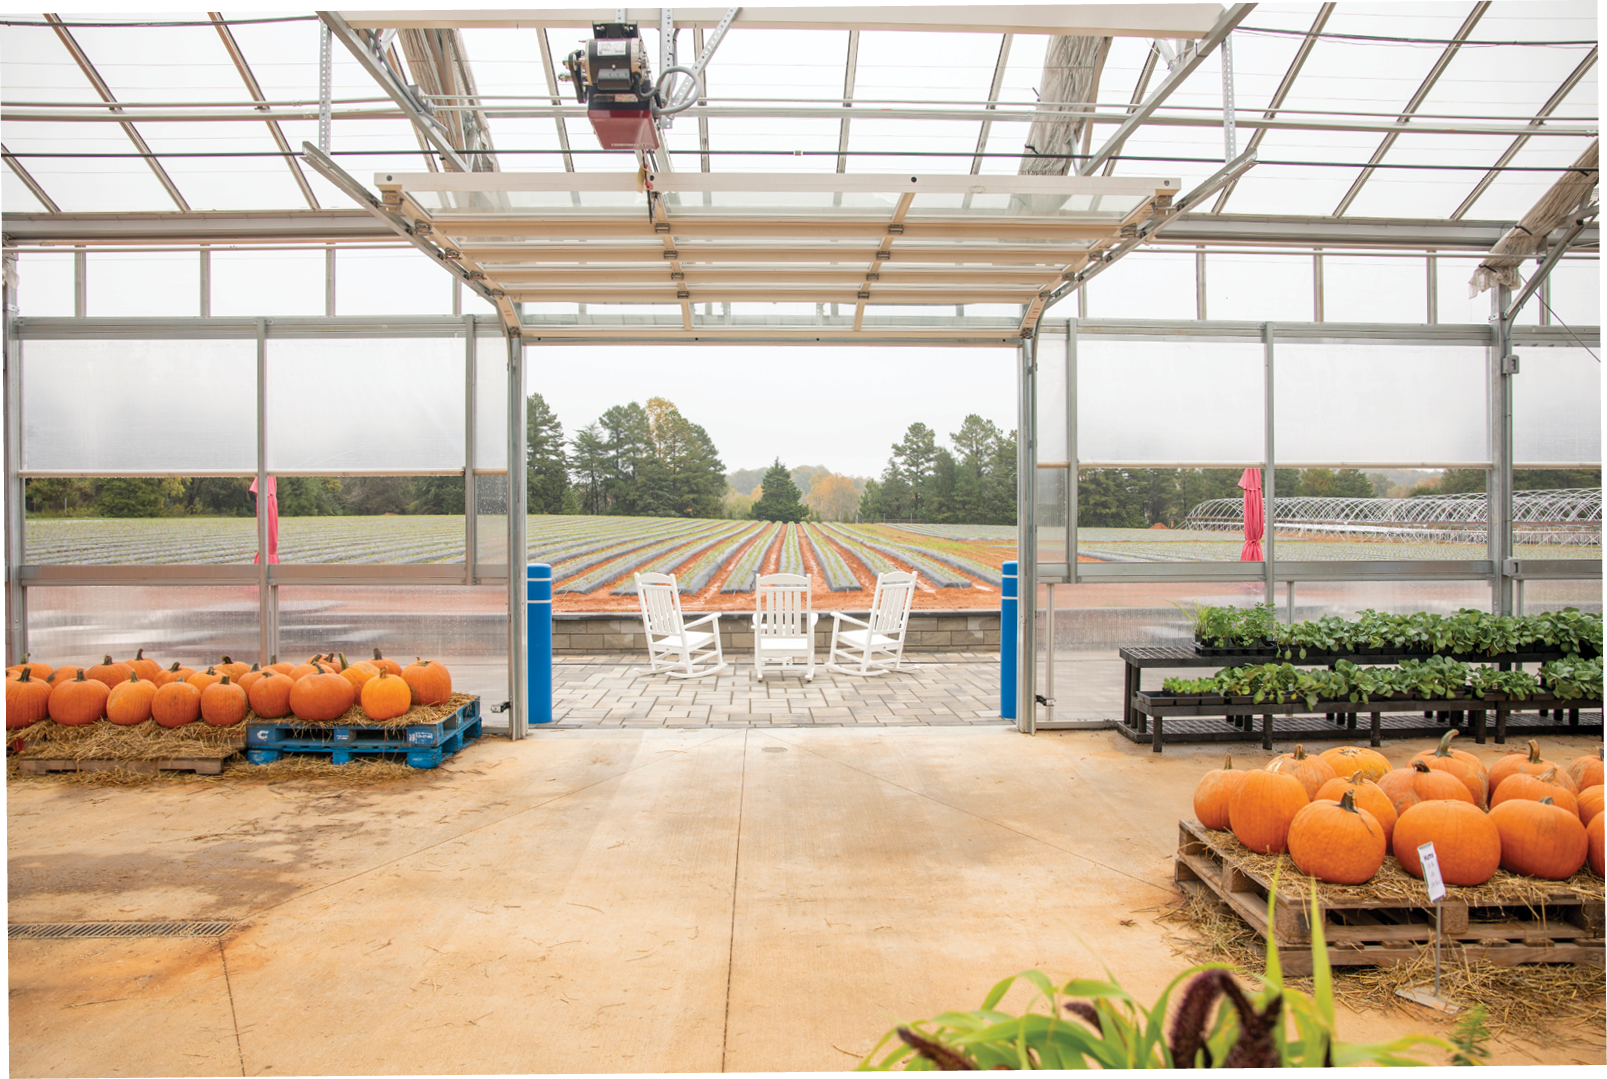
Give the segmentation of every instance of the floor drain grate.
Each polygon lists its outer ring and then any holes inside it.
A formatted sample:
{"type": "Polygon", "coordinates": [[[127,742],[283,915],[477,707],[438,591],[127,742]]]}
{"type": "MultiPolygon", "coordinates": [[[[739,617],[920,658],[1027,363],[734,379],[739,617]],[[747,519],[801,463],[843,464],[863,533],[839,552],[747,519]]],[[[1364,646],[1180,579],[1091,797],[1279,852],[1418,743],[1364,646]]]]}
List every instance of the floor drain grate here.
{"type": "Polygon", "coordinates": [[[103,938],[160,938],[214,936],[226,934],[234,928],[234,923],[223,921],[193,921],[189,922],[108,922],[12,924],[8,925],[8,940],[103,938]]]}

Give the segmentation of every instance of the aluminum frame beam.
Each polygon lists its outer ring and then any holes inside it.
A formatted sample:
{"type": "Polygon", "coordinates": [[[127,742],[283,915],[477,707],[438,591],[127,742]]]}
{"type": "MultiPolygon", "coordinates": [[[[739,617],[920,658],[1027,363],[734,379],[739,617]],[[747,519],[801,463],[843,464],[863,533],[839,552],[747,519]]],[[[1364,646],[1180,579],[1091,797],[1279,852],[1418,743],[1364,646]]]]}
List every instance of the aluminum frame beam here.
{"type": "MultiPolygon", "coordinates": [[[[1500,174],[1500,170],[1511,161],[1533,136],[1526,132],[1518,136],[1450,216],[1450,220],[1461,220],[1500,174]]],[[[1530,124],[1534,129],[1543,130],[1544,122],[1562,103],[1595,64],[1598,57],[1599,47],[1594,47],[1544,104],[1530,124]]]]}
{"type": "Polygon", "coordinates": [[[1363,169],[1334,210],[1332,216],[1342,217],[1358,196],[1366,183],[1376,171],[1375,167],[1382,161],[1401,133],[1410,130],[1407,125],[1444,73],[1491,4],[1491,0],[1480,0],[1473,8],[1402,111],[1398,121],[1403,130],[1386,135],[1374,152],[1367,167],[1363,169]]]}
{"type": "MultiPolygon", "coordinates": [[[[253,100],[260,103],[257,108],[264,112],[269,111],[268,101],[221,12],[208,12],[208,17],[216,28],[223,45],[253,100]]],[[[321,209],[316,197],[277,119],[267,118],[265,122],[276,145],[285,156],[285,162],[310,209],[321,209]]]]}
{"type": "MultiPolygon", "coordinates": [[[[1171,39],[1195,39],[1208,35],[1222,9],[1218,3],[1187,4],[1051,4],[912,7],[746,7],[734,22],[734,29],[819,30],[873,30],[1145,37],[1171,39]]],[[[597,8],[482,10],[459,9],[348,11],[339,14],[352,28],[387,29],[440,27],[501,29],[545,27],[589,28],[600,15],[597,8]]],[[[675,22],[680,28],[716,27],[729,8],[675,8],[675,22]]],[[[622,8],[624,20],[647,26],[659,24],[659,8],[622,8]]]]}
{"type": "MultiPolygon", "coordinates": [[[[44,17],[98,95],[109,105],[116,106],[115,96],[60,18],[52,13],[45,13],[44,17]]],[[[119,124],[162,186],[181,211],[188,212],[190,207],[172,179],[131,122],[121,120],[119,124]]]]}
{"type": "Polygon", "coordinates": [[[52,214],[58,214],[62,212],[60,208],[24,166],[0,142],[0,157],[35,198],[52,214]]]}
{"type": "MultiPolygon", "coordinates": [[[[1203,61],[1254,9],[1254,3],[1240,3],[1227,9],[1187,56],[1172,66],[1167,76],[1153,92],[1127,116],[1094,154],[1080,164],[1077,171],[1083,175],[1091,175],[1121,150],[1126,141],[1182,84],[1200,65],[1203,61]]],[[[1154,38],[1177,38],[1176,34],[1153,34],[1154,38]]]]}

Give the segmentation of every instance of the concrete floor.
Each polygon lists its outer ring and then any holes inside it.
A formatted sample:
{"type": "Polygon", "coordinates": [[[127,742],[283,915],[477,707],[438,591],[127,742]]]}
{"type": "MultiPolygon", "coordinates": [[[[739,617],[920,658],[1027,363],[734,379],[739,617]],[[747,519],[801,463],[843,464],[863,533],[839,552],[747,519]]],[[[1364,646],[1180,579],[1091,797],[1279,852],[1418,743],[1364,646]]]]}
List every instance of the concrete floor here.
{"type": "MultiPolygon", "coordinates": [[[[1196,778],[1218,758],[1217,750],[1178,746],[1158,757],[1107,732],[1059,732],[1028,739],[1004,727],[545,731],[520,744],[487,739],[432,775],[362,790],[323,782],[179,784],[125,790],[14,782],[7,798],[11,923],[226,918],[241,928],[218,939],[10,942],[10,1071],[16,1076],[848,1070],[894,1022],[976,1005],[998,978],[1034,966],[1059,979],[1113,971],[1144,1001],[1188,964],[1153,918],[1172,897],[1170,861],[1196,778]]],[[[1497,1045],[1503,1063],[1603,1063],[1600,1030],[1497,1045]]],[[[1364,1042],[1439,1027],[1422,1014],[1341,1014],[1342,1037],[1364,1042]]],[[[1556,758],[1583,752],[1589,740],[1557,738],[1545,747],[1556,758]]],[[[1401,762],[1426,743],[1397,743],[1386,753],[1401,762]]]]}

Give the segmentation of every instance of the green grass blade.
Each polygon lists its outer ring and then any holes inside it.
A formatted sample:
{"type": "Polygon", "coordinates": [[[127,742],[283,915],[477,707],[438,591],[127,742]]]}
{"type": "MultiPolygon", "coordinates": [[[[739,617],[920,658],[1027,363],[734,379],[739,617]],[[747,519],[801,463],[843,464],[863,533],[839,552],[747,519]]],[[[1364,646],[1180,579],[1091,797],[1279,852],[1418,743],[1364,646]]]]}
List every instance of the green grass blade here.
{"type": "Polygon", "coordinates": [[[1316,882],[1311,883],[1310,910],[1310,931],[1313,972],[1313,998],[1331,1037],[1335,1028],[1335,1016],[1332,972],[1325,939],[1324,920],[1319,900],[1316,882]]]}

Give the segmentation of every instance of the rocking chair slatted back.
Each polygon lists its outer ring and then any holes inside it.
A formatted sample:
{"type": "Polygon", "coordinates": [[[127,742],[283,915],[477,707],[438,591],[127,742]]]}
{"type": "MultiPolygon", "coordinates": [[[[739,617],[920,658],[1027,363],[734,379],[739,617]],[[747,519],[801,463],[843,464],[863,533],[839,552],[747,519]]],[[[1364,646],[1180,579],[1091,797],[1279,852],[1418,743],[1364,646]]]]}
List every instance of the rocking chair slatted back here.
{"type": "Polygon", "coordinates": [[[653,636],[681,634],[683,626],[683,618],[675,576],[656,573],[643,573],[638,575],[639,597],[648,633],[653,636]]]}
{"type": "Polygon", "coordinates": [[[887,572],[879,576],[869,620],[871,632],[896,638],[902,635],[911,606],[916,585],[917,573],[887,572]]]}
{"type": "Polygon", "coordinates": [[[758,617],[755,621],[755,632],[762,636],[785,637],[803,637],[811,633],[809,616],[812,610],[810,577],[791,574],[775,574],[761,577],[756,584],[756,603],[758,617]]]}

